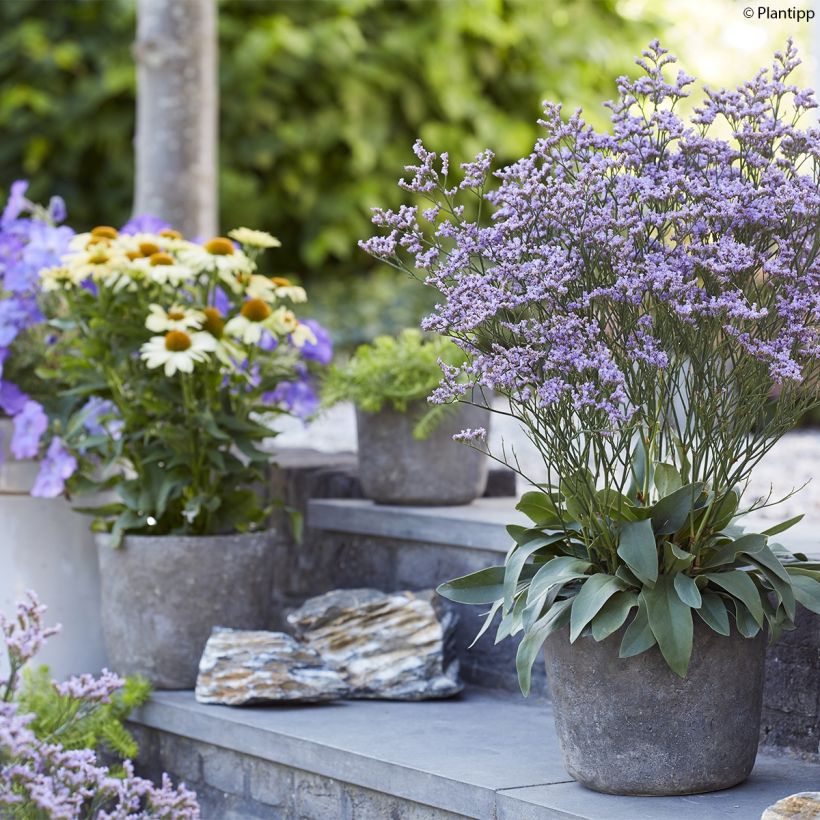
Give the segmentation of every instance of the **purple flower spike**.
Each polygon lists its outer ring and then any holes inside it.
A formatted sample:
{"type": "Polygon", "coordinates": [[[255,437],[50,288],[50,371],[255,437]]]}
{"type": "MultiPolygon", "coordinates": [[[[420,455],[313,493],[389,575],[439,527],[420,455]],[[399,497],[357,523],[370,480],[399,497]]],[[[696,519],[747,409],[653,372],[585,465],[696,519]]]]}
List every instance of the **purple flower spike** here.
{"type": "Polygon", "coordinates": [[[29,185],[28,181],[24,180],[18,180],[12,183],[8,199],[0,220],[0,224],[4,227],[18,218],[22,212],[27,211],[31,204],[25,195],[29,185]]]}

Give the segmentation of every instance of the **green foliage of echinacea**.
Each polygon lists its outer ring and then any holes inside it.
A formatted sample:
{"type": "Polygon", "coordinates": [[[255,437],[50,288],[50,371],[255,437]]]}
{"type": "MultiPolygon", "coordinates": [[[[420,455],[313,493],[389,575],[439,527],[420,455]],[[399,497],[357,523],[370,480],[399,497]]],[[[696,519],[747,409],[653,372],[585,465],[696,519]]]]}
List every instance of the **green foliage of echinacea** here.
{"type": "MultiPolygon", "coordinates": [[[[370,344],[359,346],[352,357],[344,364],[331,367],[323,382],[322,391],[323,404],[330,405],[349,400],[366,413],[377,413],[386,406],[403,413],[413,403],[423,401],[438,387],[442,377],[441,363],[451,368],[464,364],[465,354],[451,341],[441,336],[427,335],[413,328],[402,331],[397,337],[379,336],[370,344]]],[[[429,424],[424,424],[425,416],[416,434],[423,438],[429,431],[429,424]]],[[[436,417],[447,405],[430,408],[436,417]]]]}

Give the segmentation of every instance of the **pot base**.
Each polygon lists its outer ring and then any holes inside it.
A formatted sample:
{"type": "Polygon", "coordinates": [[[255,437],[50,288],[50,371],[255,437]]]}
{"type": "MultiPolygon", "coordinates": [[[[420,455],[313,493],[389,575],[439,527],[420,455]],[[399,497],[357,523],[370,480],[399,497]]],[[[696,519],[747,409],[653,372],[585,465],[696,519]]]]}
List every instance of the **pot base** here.
{"type": "Polygon", "coordinates": [[[734,633],[729,637],[719,636],[695,618],[694,652],[686,678],[680,678],[668,668],[657,647],[630,659],[618,658],[621,631],[599,644],[591,637],[582,637],[570,645],[567,629],[554,634],[545,643],[548,680],[553,699],[556,728],[567,772],[583,786],[602,793],[637,796],[666,796],[705,793],[733,787],[744,781],[752,770],[757,753],[765,656],[764,633],[751,640],[734,633]]]}

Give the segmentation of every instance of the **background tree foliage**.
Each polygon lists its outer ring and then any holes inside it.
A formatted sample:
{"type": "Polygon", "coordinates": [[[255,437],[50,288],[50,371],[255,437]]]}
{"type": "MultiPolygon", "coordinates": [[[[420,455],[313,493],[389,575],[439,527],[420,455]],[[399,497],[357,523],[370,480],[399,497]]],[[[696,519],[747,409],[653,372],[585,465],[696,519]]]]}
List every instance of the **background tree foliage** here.
{"type": "MultiPolygon", "coordinates": [[[[403,198],[395,183],[418,135],[434,150],[450,150],[455,162],[491,146],[503,162],[530,150],[542,99],[560,99],[570,110],[580,104],[597,125],[604,119],[600,102],[614,95],[613,77],[631,69],[631,58],[655,33],[655,24],[626,18],[617,0],[269,0],[221,0],[220,5],[221,158],[221,218],[223,226],[246,224],[271,231],[284,240],[276,267],[323,283],[319,308],[323,314],[340,302],[354,304],[383,292],[390,304],[395,279],[362,277],[376,264],[357,249],[356,240],[370,234],[369,210],[374,204],[395,205],[403,198]]],[[[125,221],[130,212],[133,174],[134,70],[130,47],[134,32],[134,7],[130,0],[2,0],[0,10],[0,187],[23,175],[31,178],[34,198],[60,193],[66,198],[75,228],[125,221]]],[[[389,325],[412,322],[418,288],[401,288],[401,307],[382,310],[378,298],[372,315],[362,317],[357,309],[334,323],[342,336],[367,337],[389,325]]]]}

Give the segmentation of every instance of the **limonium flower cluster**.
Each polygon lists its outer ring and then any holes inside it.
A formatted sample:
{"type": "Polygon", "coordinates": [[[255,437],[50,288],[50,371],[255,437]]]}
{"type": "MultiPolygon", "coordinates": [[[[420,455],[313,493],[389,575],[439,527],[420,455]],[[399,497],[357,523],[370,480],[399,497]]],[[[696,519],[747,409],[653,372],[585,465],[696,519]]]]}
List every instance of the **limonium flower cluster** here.
{"type": "MultiPolygon", "coordinates": [[[[637,61],[643,75],[618,80],[609,133],[595,132],[577,113],[565,118],[559,105],[544,105],[541,136],[528,156],[493,172],[493,154],[486,150],[451,176],[449,158],[415,144],[416,161],[401,184],[418,203],[373,214],[381,235],[361,243],[368,252],[425,279],[443,298],[423,327],[452,337],[468,355],[465,365],[446,368],[434,401],[455,401],[477,386],[506,397],[507,413],[520,422],[543,457],[546,476],[526,476],[536,487],[517,506],[533,524],[507,528],[514,541],[504,564],[445,583],[439,591],[451,600],[491,606],[484,629],[500,614],[497,640],[523,632],[516,658],[522,691],[529,692],[531,666],[547,637],[565,627],[572,643],[583,635],[603,642],[618,632],[621,658],[658,647],[672,671],[685,677],[692,656],[696,616],[719,635],[776,636],[793,627],[797,603],[820,612],[820,566],[772,539],[800,520],[799,516],[758,533],[745,533],[741,516],[770,503],[770,498],[741,500],[753,467],[804,412],[819,403],[820,377],[820,129],[800,123],[816,99],[788,81],[799,60],[791,42],[769,68],[734,90],[709,91],[687,123],[676,111],[694,78],[671,69],[674,59],[655,41],[637,61]]],[[[483,449],[483,430],[469,430],[460,437],[483,449]]],[[[493,454],[521,472],[514,452],[493,454]]]]}
{"type": "Polygon", "coordinates": [[[58,695],[67,700],[63,722],[53,730],[48,738],[38,736],[32,728],[37,715],[23,711],[15,700],[21,667],[34,657],[46,640],[59,629],[45,627],[43,616],[46,609],[30,591],[27,599],[18,604],[14,619],[9,620],[0,614],[0,629],[8,672],[0,681],[0,799],[0,813],[8,818],[43,816],[63,820],[85,817],[100,820],[119,818],[154,818],[168,820],[196,820],[200,815],[195,794],[182,785],[174,786],[166,774],[159,786],[135,775],[133,764],[125,760],[122,775],[110,770],[91,748],[66,748],[59,742],[71,729],[71,724],[99,704],[106,703],[126,682],[105,670],[100,679],[84,674],[61,684],[52,683],[58,695]]]}
{"type": "MultiPolygon", "coordinates": [[[[57,333],[57,366],[52,374],[68,384],[62,393],[68,407],[50,425],[52,437],[41,470],[48,495],[60,491],[75,470],[84,488],[101,469],[115,472],[102,486],[117,486],[123,502],[100,512],[119,533],[130,531],[210,533],[259,524],[265,517],[250,488],[269,458],[259,444],[273,433],[264,419],[274,413],[311,414],[318,405],[311,372],[333,356],[329,335],[315,321],[301,321],[294,311],[307,299],[305,290],[285,277],[262,275],[257,266],[262,251],[279,246],[279,241],[265,232],[242,228],[200,244],[189,241],[169,227],[146,233],[139,221],[126,232],[104,225],[74,236],[58,264],[41,271],[42,288],[51,300],[50,319],[57,333]]],[[[42,419],[36,418],[32,438],[41,433],[42,419]]]]}
{"type": "Polygon", "coordinates": [[[688,448],[697,477],[728,487],[741,480],[779,431],[815,399],[820,347],[820,263],[816,238],[820,225],[820,131],[800,128],[799,119],[816,104],[813,94],[788,83],[799,60],[791,43],[770,68],[733,91],[709,91],[688,124],[675,110],[694,80],[683,72],[668,78],[674,58],[655,42],[638,62],[644,76],[619,79],[610,133],[596,133],[577,112],[565,119],[559,105],[544,104],[543,133],[528,156],[494,173],[490,150],[462,165],[460,179],[451,177],[448,154],[438,155],[415,143],[417,161],[399,185],[430,204],[374,212],[381,234],[360,244],[370,253],[424,277],[444,298],[424,327],[453,337],[471,356],[465,367],[449,371],[434,399],[452,401],[476,383],[510,398],[512,414],[523,421],[550,466],[564,472],[581,467],[588,441],[608,436],[608,449],[632,440],[635,429],[674,456],[674,440],[688,448]],[[760,447],[738,472],[729,467],[750,429],[767,430],[760,447]],[[782,425],[767,427],[765,401],[772,390],[781,392],[782,425]],[[575,465],[560,456],[567,446],[577,455],[575,465]],[[686,404],[684,415],[669,410],[686,404]]]}

